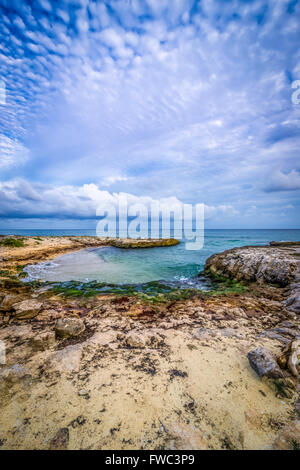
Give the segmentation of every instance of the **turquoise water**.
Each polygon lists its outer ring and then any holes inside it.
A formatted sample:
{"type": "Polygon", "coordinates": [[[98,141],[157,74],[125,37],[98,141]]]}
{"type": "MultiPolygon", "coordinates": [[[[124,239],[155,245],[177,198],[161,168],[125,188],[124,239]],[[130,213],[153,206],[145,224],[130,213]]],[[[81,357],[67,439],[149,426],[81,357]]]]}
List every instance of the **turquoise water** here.
{"type": "MultiPolygon", "coordinates": [[[[217,230],[205,230],[205,241],[203,249],[196,251],[186,251],[184,242],[172,247],[144,249],[131,249],[125,250],[112,247],[85,250],[80,252],[63,255],[51,262],[42,263],[27,268],[30,279],[39,279],[51,281],[67,281],[71,280],[88,281],[94,280],[113,283],[142,283],[157,280],[163,280],[173,283],[179,283],[184,286],[194,285],[202,281],[194,277],[202,271],[206,259],[213,254],[230,248],[248,245],[264,245],[272,241],[300,241],[300,230],[217,230]]],[[[54,235],[68,236],[73,235],[96,235],[94,230],[12,230],[0,232],[4,234],[29,235],[37,236],[54,235]]]]}

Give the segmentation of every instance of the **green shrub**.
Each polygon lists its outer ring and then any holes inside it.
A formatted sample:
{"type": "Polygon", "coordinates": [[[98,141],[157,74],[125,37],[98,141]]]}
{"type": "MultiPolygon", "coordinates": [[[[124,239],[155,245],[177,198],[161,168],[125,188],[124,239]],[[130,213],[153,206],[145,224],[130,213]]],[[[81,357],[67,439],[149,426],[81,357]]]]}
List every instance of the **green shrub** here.
{"type": "Polygon", "coordinates": [[[0,244],[1,246],[12,247],[23,247],[24,245],[24,239],[6,238],[2,240],[0,240],[0,244]]]}

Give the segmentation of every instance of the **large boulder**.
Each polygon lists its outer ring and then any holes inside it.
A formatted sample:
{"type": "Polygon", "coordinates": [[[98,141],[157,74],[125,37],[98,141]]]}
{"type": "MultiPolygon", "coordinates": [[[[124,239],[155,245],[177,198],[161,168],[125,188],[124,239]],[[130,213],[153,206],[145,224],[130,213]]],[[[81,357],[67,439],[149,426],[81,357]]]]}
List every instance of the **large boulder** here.
{"type": "Polygon", "coordinates": [[[300,251],[299,246],[286,248],[278,247],[265,247],[253,246],[247,247],[235,248],[213,255],[206,260],[205,267],[206,271],[219,276],[227,277],[232,279],[263,283],[274,283],[285,287],[296,279],[299,266],[299,261],[296,256],[300,251]]]}
{"type": "Polygon", "coordinates": [[[251,366],[254,370],[261,378],[264,377],[271,378],[275,379],[283,377],[283,373],[278,364],[276,359],[270,351],[263,347],[258,347],[248,353],[248,359],[251,366]]]}
{"type": "Polygon", "coordinates": [[[57,321],[55,329],[56,335],[57,337],[61,338],[65,338],[77,336],[85,330],[85,326],[82,320],[79,319],[74,317],[70,317],[66,318],[62,318],[57,321]]]}
{"type": "Polygon", "coordinates": [[[20,320],[33,318],[38,315],[38,314],[41,309],[43,304],[42,303],[38,301],[33,299],[28,299],[30,300],[24,300],[15,304],[12,305],[14,312],[13,314],[16,319],[20,320]]]}

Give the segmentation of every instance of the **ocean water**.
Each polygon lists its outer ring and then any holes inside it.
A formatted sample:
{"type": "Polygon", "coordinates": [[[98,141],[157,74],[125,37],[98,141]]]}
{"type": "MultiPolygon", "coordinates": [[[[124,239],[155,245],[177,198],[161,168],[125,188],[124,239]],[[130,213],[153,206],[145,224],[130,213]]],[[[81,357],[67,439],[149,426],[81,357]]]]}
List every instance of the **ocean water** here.
{"type": "MultiPolygon", "coordinates": [[[[271,229],[255,230],[240,229],[216,230],[205,230],[205,240],[204,247],[198,251],[192,251],[186,250],[184,240],[178,246],[146,249],[122,249],[111,247],[91,249],[63,255],[50,262],[41,263],[25,268],[30,279],[40,279],[50,281],[65,281],[76,280],[86,282],[95,280],[103,282],[121,284],[129,283],[134,284],[159,280],[163,280],[169,283],[177,283],[184,287],[202,285],[204,281],[196,277],[203,269],[206,259],[213,254],[230,248],[248,245],[264,245],[272,241],[300,241],[300,230],[271,229]]],[[[35,236],[58,235],[64,236],[75,235],[95,235],[95,230],[23,230],[5,231],[1,230],[0,234],[31,235],[35,236]]]]}
{"type": "MultiPolygon", "coordinates": [[[[204,281],[196,276],[203,270],[206,259],[213,254],[235,247],[249,245],[264,245],[272,241],[300,241],[300,230],[227,230],[206,230],[204,246],[200,251],[192,251],[186,250],[184,240],[178,245],[166,248],[130,249],[126,250],[112,247],[95,248],[63,255],[50,262],[43,262],[26,268],[28,279],[40,279],[50,281],[65,281],[76,280],[86,282],[96,280],[102,282],[118,284],[137,284],[152,281],[162,280],[185,287],[192,286],[202,286],[204,281]]],[[[95,235],[95,230],[23,230],[5,231],[1,230],[0,234],[30,235],[34,236],[53,235],[57,236],[80,235],[95,235]]]]}

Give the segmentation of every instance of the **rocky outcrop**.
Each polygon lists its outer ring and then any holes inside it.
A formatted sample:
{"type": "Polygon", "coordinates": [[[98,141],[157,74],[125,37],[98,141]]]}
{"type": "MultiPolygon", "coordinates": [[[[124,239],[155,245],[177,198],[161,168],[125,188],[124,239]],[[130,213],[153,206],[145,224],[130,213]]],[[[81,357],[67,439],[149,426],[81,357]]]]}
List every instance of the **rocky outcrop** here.
{"type": "Polygon", "coordinates": [[[24,300],[15,304],[11,305],[14,311],[13,317],[19,320],[23,320],[33,318],[38,315],[38,314],[42,307],[42,303],[37,301],[33,299],[28,299],[30,300],[24,300]]]}
{"type": "Polygon", "coordinates": [[[284,376],[275,358],[271,352],[265,348],[260,347],[254,350],[253,350],[248,353],[248,359],[251,366],[254,370],[260,377],[275,378],[280,378],[284,376]]]}
{"type": "Polygon", "coordinates": [[[175,239],[123,239],[107,239],[107,245],[114,246],[120,248],[141,248],[162,247],[173,246],[179,244],[179,241],[175,239]]]}
{"type": "Polygon", "coordinates": [[[67,338],[77,336],[85,330],[85,326],[82,320],[78,319],[74,317],[69,317],[71,318],[63,318],[58,320],[55,328],[56,336],[60,338],[67,338]]]}
{"type": "Polygon", "coordinates": [[[281,286],[287,286],[297,279],[299,274],[300,256],[300,246],[296,245],[288,245],[288,248],[281,245],[277,247],[267,246],[262,247],[256,246],[236,248],[214,255],[207,259],[205,266],[205,271],[221,276],[223,276],[240,281],[248,281],[252,282],[277,284],[281,286]]]}
{"type": "Polygon", "coordinates": [[[121,343],[122,348],[123,347],[135,349],[154,348],[159,348],[163,343],[162,338],[157,335],[148,334],[146,333],[143,334],[139,333],[131,332],[126,335],[118,335],[118,338],[121,343]]]}
{"type": "MultiPolygon", "coordinates": [[[[274,328],[268,329],[260,334],[259,338],[277,342],[285,347],[285,351],[279,358],[275,357],[271,351],[260,345],[248,353],[248,359],[251,366],[259,376],[271,379],[279,379],[291,376],[295,378],[299,377],[300,333],[299,326],[296,319],[296,313],[300,313],[300,242],[271,242],[270,246],[259,247],[255,246],[237,248],[213,255],[206,261],[205,270],[208,274],[223,278],[227,278],[239,281],[255,282],[261,285],[270,284],[285,287],[284,294],[283,309],[293,322],[287,320],[274,328]]],[[[284,380],[283,384],[293,382],[284,380]]]]}
{"type": "Polygon", "coordinates": [[[20,297],[20,296],[12,294],[7,294],[3,299],[1,303],[0,307],[3,311],[7,311],[11,310],[12,306],[22,300],[20,297]]]}
{"type": "Polygon", "coordinates": [[[273,284],[283,287],[289,286],[289,291],[283,305],[288,309],[296,313],[300,313],[300,246],[299,242],[292,243],[290,242],[273,242],[268,246],[261,247],[256,246],[236,248],[214,255],[207,259],[205,266],[206,273],[214,275],[221,276],[239,281],[256,282],[260,284],[266,283],[273,284]]]}

